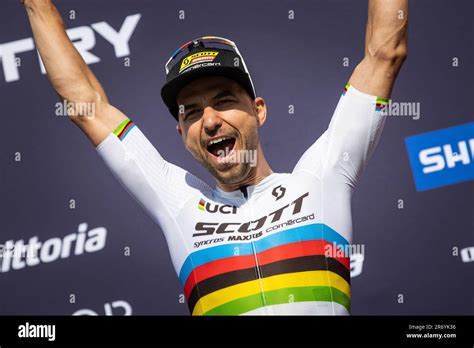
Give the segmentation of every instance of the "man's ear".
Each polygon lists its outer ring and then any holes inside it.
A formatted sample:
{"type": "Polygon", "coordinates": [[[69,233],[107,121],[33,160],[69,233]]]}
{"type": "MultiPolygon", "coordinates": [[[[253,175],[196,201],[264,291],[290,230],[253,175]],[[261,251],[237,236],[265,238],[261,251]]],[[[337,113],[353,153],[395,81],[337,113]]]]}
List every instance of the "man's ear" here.
{"type": "Polygon", "coordinates": [[[176,125],[176,129],[179,135],[182,136],[182,130],[179,123],[176,125]]]}
{"type": "Polygon", "coordinates": [[[257,97],[254,101],[256,110],[257,112],[257,117],[259,125],[260,126],[261,126],[265,123],[267,114],[266,104],[263,98],[261,97],[257,97]]]}

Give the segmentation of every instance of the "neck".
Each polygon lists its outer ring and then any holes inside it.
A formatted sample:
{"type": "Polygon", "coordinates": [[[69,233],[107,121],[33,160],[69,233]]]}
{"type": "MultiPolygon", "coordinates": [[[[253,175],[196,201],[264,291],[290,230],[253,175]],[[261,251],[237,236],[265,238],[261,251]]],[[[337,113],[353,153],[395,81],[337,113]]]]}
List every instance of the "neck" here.
{"type": "Polygon", "coordinates": [[[240,181],[236,183],[232,184],[227,184],[217,181],[217,186],[224,191],[229,192],[237,190],[241,187],[244,186],[256,185],[273,172],[264,155],[261,147],[259,143],[257,151],[257,165],[254,167],[252,167],[247,177],[240,181]]]}

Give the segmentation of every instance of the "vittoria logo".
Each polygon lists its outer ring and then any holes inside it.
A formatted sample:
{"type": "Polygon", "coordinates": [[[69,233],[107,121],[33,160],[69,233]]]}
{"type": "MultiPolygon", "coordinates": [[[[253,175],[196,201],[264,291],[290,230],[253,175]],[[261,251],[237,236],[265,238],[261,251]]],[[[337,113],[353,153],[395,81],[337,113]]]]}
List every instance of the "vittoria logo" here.
{"type": "Polygon", "coordinates": [[[198,209],[202,211],[205,211],[211,213],[232,214],[236,214],[237,212],[237,208],[236,206],[228,205],[221,205],[215,204],[208,202],[206,202],[204,198],[201,198],[198,204],[198,209]]]}
{"type": "Polygon", "coordinates": [[[5,273],[14,270],[18,270],[27,267],[35,266],[42,263],[50,263],[62,259],[68,258],[74,255],[97,252],[105,247],[107,231],[105,227],[96,227],[92,229],[88,230],[88,224],[84,222],[78,226],[78,232],[67,235],[61,238],[57,237],[51,238],[44,241],[40,241],[38,236],[31,237],[27,243],[22,239],[17,241],[11,240],[6,241],[4,244],[0,244],[0,273],[5,273]]]}

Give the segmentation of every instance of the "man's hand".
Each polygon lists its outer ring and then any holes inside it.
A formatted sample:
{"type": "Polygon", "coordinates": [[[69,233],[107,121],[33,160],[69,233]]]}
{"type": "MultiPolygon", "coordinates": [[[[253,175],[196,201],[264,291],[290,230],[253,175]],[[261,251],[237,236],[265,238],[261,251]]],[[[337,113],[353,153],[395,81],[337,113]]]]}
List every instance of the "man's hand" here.
{"type": "Polygon", "coordinates": [[[350,79],[349,83],[359,90],[363,92],[381,97],[390,97],[395,80],[402,65],[407,55],[408,0],[369,0],[368,19],[366,31],[365,46],[365,55],[363,59],[355,69],[350,79]]]}
{"type": "Polygon", "coordinates": [[[98,145],[109,134],[126,118],[120,111],[109,104],[108,99],[101,85],[74,46],[67,35],[62,18],[51,0],[21,0],[25,7],[31,26],[36,44],[47,72],[49,79],[60,98],[74,107],[68,108],[70,119],[82,129],[94,145],[98,145]]]}

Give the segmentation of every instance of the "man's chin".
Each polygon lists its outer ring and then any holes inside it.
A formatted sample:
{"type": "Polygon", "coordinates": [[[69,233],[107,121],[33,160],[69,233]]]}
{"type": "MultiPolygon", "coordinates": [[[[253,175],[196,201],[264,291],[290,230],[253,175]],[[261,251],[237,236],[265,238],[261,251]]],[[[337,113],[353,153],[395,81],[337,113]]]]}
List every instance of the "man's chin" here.
{"type": "Polygon", "coordinates": [[[248,174],[251,168],[243,163],[220,163],[216,165],[210,165],[208,162],[207,168],[214,177],[221,183],[230,185],[232,184],[236,184],[244,180],[248,174]]]}

